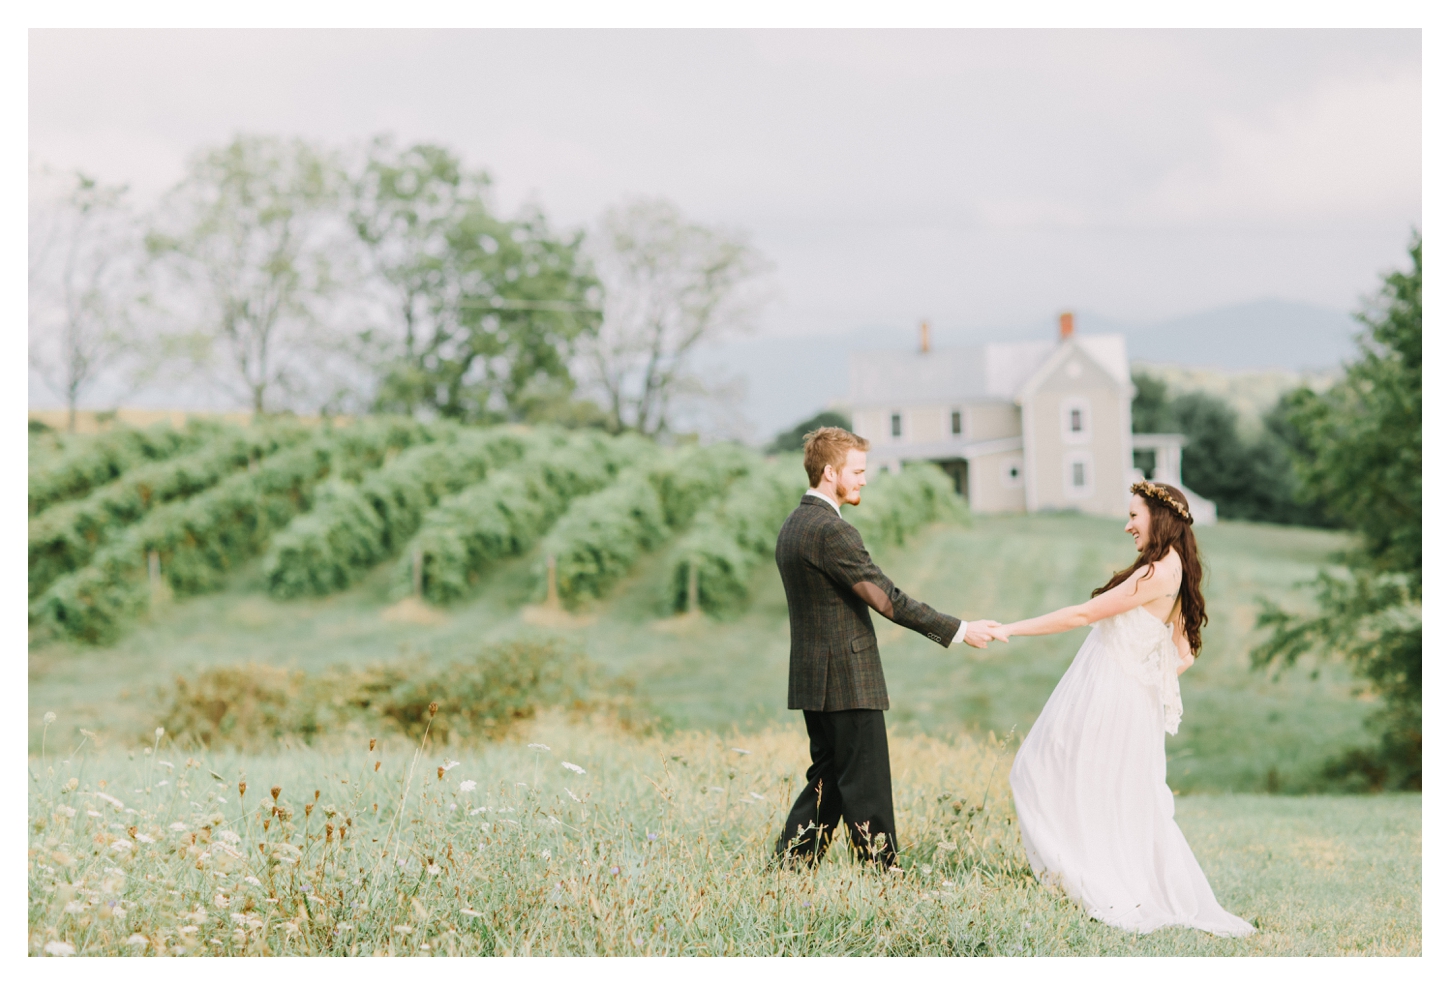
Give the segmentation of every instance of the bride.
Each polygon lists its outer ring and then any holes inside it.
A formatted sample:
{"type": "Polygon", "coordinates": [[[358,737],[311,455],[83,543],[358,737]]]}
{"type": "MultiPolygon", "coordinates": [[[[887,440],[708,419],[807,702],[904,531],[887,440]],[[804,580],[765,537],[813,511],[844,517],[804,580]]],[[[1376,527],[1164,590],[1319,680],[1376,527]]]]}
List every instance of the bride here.
{"type": "Polygon", "coordinates": [[[994,629],[998,637],[1053,634],[1095,624],[1022,744],[1010,775],[1023,844],[1034,873],[1041,882],[1060,886],[1090,917],[1129,931],[1148,932],[1167,925],[1189,926],[1227,937],[1251,934],[1253,926],[1222,909],[1174,819],[1174,800],[1166,781],[1165,731],[1176,734],[1182,711],[1177,676],[1191,666],[1201,646],[1200,629],[1206,618],[1201,587],[1201,566],[1187,498],[1169,484],[1134,483],[1126,529],[1139,553],[1134,565],[1114,575],[1088,602],[994,629]]]}

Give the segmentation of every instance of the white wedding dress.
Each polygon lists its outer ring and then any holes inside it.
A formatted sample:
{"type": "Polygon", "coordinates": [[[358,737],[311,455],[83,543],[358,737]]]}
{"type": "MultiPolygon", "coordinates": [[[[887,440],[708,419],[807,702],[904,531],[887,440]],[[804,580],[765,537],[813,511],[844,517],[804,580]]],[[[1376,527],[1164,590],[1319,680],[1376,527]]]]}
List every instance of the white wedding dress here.
{"type": "Polygon", "coordinates": [[[1195,927],[1224,937],[1252,934],[1253,926],[1222,908],[1174,819],[1174,799],[1166,781],[1165,732],[1176,733],[1182,712],[1176,668],[1179,660],[1170,628],[1140,607],[1096,623],[1016,754],[1010,777],[1024,848],[1039,881],[1059,886],[1093,918],[1124,930],[1146,933],[1167,925],[1195,927]]]}

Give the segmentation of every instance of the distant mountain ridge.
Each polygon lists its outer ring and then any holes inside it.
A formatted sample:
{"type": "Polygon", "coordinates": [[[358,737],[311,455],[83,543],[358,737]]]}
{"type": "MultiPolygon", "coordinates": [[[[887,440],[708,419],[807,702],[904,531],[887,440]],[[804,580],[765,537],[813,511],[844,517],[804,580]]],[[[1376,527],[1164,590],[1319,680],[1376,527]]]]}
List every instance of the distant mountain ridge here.
{"type": "MultiPolygon", "coordinates": [[[[1299,302],[1263,299],[1155,322],[1127,323],[1086,311],[1075,312],[1078,331],[1088,334],[1121,333],[1126,337],[1128,356],[1133,363],[1169,364],[1230,374],[1253,370],[1323,377],[1353,355],[1357,324],[1348,313],[1299,302]]],[[[916,347],[919,337],[917,324],[859,327],[835,335],[741,338],[712,346],[701,352],[696,364],[712,379],[742,378],[745,394],[739,406],[742,430],[758,443],[844,398],[847,391],[849,354],[861,351],[916,347]]],[[[1038,322],[992,329],[933,324],[932,345],[944,347],[1056,337],[1056,312],[1038,322]]]]}

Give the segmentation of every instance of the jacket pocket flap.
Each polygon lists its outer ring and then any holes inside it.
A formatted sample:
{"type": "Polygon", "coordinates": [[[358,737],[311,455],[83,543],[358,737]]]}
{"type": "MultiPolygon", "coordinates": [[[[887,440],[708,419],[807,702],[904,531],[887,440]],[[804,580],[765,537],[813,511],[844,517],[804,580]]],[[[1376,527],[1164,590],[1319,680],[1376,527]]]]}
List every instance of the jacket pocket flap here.
{"type": "Polygon", "coordinates": [[[851,641],[850,648],[852,652],[858,652],[875,646],[875,638],[871,633],[857,637],[851,641]]]}

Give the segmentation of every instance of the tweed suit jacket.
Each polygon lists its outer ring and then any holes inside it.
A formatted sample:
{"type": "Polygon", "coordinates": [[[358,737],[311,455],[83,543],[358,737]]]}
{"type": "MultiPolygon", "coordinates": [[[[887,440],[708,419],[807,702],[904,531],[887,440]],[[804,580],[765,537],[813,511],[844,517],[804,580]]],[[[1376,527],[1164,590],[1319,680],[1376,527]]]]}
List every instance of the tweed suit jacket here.
{"type": "Polygon", "coordinates": [[[820,497],[808,493],[788,518],[778,536],[775,556],[788,600],[791,635],[788,707],[813,711],[835,711],[851,709],[889,709],[889,700],[870,612],[874,610],[894,622],[919,633],[945,647],[949,645],[961,622],[905,595],[872,561],[857,530],[820,497]]]}

